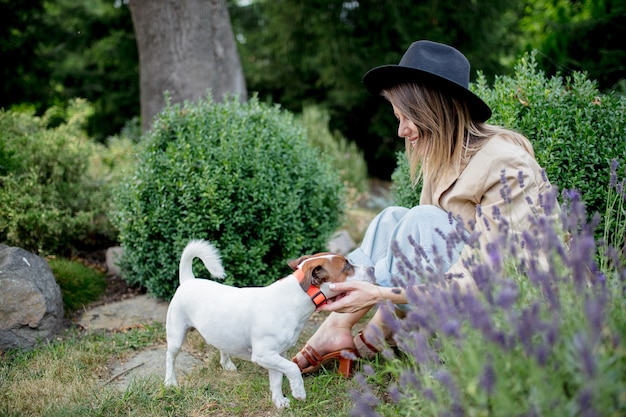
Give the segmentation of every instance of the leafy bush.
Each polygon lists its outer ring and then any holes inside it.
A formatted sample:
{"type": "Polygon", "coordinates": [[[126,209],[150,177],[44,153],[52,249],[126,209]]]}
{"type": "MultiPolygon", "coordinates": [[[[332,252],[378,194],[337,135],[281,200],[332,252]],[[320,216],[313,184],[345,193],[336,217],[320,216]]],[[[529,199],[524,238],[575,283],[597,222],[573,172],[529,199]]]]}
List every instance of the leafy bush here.
{"type": "Polygon", "coordinates": [[[396,153],[396,168],[392,175],[392,182],[390,190],[394,204],[406,207],[413,207],[419,204],[421,190],[422,186],[421,182],[413,186],[411,181],[410,174],[409,165],[406,157],[406,153],[404,151],[396,153]]]}
{"type": "MultiPolygon", "coordinates": [[[[576,73],[570,78],[564,79],[558,76],[548,77],[536,67],[535,54],[523,56],[517,64],[513,76],[497,76],[492,87],[488,87],[485,78],[481,76],[473,90],[491,106],[493,115],[489,122],[516,130],[527,136],[533,145],[539,164],[545,169],[550,181],[561,189],[574,189],[580,191],[590,217],[595,213],[602,213],[606,205],[610,164],[612,160],[626,161],[626,97],[600,93],[595,83],[587,79],[584,73],[576,73]]],[[[408,170],[401,165],[407,165],[405,158],[400,160],[393,181],[402,181],[402,187],[396,186],[394,197],[397,204],[410,207],[419,203],[419,192],[406,190],[404,184],[408,184],[408,170]]]]}
{"type": "Polygon", "coordinates": [[[65,313],[70,314],[95,301],[104,293],[107,284],[105,275],[103,272],[87,266],[79,262],[63,258],[50,258],[48,262],[54,276],[61,290],[65,313]]]}
{"type": "Polygon", "coordinates": [[[557,76],[548,78],[543,72],[538,70],[534,54],[524,56],[518,63],[513,77],[497,77],[492,88],[487,88],[484,80],[478,84],[477,92],[493,108],[494,116],[490,122],[517,129],[528,137],[535,148],[537,160],[545,169],[550,180],[561,189],[574,189],[580,192],[590,214],[603,213],[606,203],[610,164],[614,158],[625,162],[626,148],[626,97],[600,93],[595,82],[591,81],[582,73],[573,73],[572,77],[565,79],[557,76]]]}
{"type": "Polygon", "coordinates": [[[83,100],[74,100],[69,105],[66,113],[60,114],[58,109],[52,108],[41,119],[28,114],[0,110],[0,131],[3,135],[0,156],[3,167],[0,171],[0,231],[0,241],[40,253],[66,254],[77,248],[114,240],[116,235],[105,217],[108,198],[107,177],[94,172],[93,168],[105,150],[103,146],[92,142],[86,137],[83,128],[91,111],[89,104],[83,100]],[[51,123],[57,126],[50,128],[51,123]]]}
{"type": "Polygon", "coordinates": [[[349,141],[338,132],[330,132],[328,125],[330,118],[329,113],[314,105],[305,105],[301,115],[297,118],[306,129],[307,136],[310,143],[319,148],[330,157],[332,164],[334,170],[339,173],[341,178],[347,186],[348,189],[353,191],[355,195],[364,192],[368,190],[368,180],[367,165],[362,152],[357,147],[355,143],[349,141]]]}
{"type": "MultiPolygon", "coordinates": [[[[129,282],[139,284],[155,295],[170,299],[178,285],[177,268],[182,250],[190,239],[203,238],[213,242],[220,249],[227,275],[225,283],[241,286],[268,284],[287,272],[286,261],[299,255],[325,249],[326,242],[340,222],[343,211],[342,184],[326,159],[306,141],[303,128],[288,113],[261,103],[255,97],[245,104],[231,98],[217,104],[210,97],[195,104],[168,105],[154,122],[153,128],[144,139],[145,147],[139,154],[135,173],[125,181],[117,192],[112,219],[119,229],[124,254],[121,260],[124,278],[129,282]]],[[[203,267],[198,270],[199,276],[208,277],[203,267]]]]}
{"type": "MultiPolygon", "coordinates": [[[[356,402],[353,415],[406,415],[435,416],[447,415],[538,416],[542,415],[621,416],[626,414],[626,356],[623,348],[626,337],[626,305],[622,296],[626,290],[626,257],[623,234],[616,247],[594,242],[595,223],[588,223],[584,205],[578,192],[565,193],[561,218],[541,218],[523,234],[524,243],[509,234],[503,221],[497,243],[490,248],[490,262],[469,262],[479,290],[463,294],[456,289],[438,285],[428,285],[428,294],[414,288],[416,273],[430,282],[441,283],[439,278],[407,262],[404,270],[410,307],[404,320],[398,320],[385,305],[386,324],[395,330],[395,341],[406,355],[395,357],[389,348],[383,354],[388,359],[379,365],[364,367],[364,374],[357,376],[364,390],[354,394],[356,402]],[[547,264],[541,262],[537,249],[549,248],[547,264]],[[527,262],[519,258],[522,243],[531,254],[527,262]],[[387,391],[390,401],[384,405],[378,398],[381,390],[387,391]],[[609,262],[596,263],[598,247],[609,262]],[[572,237],[566,245],[560,238],[562,230],[572,237]],[[381,385],[382,380],[391,381],[391,386],[381,385]]],[[[626,198],[622,182],[614,182],[622,203],[626,198]]],[[[556,195],[546,197],[547,207],[554,206],[556,195]]],[[[471,238],[465,241],[471,245],[477,244],[471,238]]],[[[614,162],[611,173],[616,174],[614,162]]]]}

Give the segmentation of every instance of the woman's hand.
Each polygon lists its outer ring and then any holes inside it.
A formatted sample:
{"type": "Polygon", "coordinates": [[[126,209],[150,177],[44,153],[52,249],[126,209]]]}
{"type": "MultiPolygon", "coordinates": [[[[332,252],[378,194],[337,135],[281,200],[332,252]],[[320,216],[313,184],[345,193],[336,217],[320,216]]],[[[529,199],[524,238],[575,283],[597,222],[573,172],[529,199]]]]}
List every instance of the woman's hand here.
{"type": "Polygon", "coordinates": [[[365,308],[369,308],[382,299],[382,294],[379,287],[370,283],[362,281],[351,281],[353,282],[332,283],[329,287],[333,292],[342,293],[338,296],[327,300],[326,304],[319,307],[318,310],[323,311],[333,311],[345,313],[351,313],[359,311],[365,308]]]}

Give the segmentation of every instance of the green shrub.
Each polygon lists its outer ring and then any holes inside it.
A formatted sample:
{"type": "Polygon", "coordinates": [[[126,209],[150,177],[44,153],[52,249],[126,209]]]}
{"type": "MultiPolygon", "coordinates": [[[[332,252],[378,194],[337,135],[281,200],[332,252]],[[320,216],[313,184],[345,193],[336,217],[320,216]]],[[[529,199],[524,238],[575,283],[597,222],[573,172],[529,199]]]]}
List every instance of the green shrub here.
{"type": "Polygon", "coordinates": [[[584,73],[574,73],[572,78],[548,77],[538,68],[533,54],[524,57],[519,61],[512,77],[497,77],[492,88],[487,88],[483,78],[478,84],[476,91],[493,109],[492,123],[510,127],[526,135],[534,146],[537,160],[545,169],[550,181],[561,189],[578,190],[585,202],[588,214],[603,213],[606,205],[611,163],[613,159],[625,162],[626,150],[626,97],[600,93],[595,82],[588,80],[584,73]]]}
{"type": "Polygon", "coordinates": [[[339,173],[341,178],[350,190],[354,190],[355,194],[361,193],[368,190],[368,178],[367,165],[362,152],[358,148],[354,142],[350,142],[338,132],[331,132],[328,127],[330,116],[326,111],[314,105],[305,105],[301,115],[297,118],[306,129],[307,136],[310,143],[319,148],[330,157],[333,169],[339,173]]]}
{"type": "MultiPolygon", "coordinates": [[[[626,97],[600,93],[595,83],[587,79],[585,74],[576,73],[570,78],[564,79],[558,76],[548,77],[538,68],[533,54],[524,56],[517,64],[513,76],[497,76],[492,87],[488,87],[485,78],[481,75],[473,90],[491,106],[493,113],[489,123],[500,125],[516,130],[527,136],[533,145],[539,164],[545,168],[549,180],[561,189],[574,189],[580,191],[590,216],[603,212],[606,205],[611,163],[613,159],[626,162],[626,97]]],[[[419,203],[419,190],[406,189],[409,184],[406,158],[401,158],[394,174],[394,182],[401,182],[394,187],[394,199],[397,204],[410,207],[419,203]]]]}
{"type": "Polygon", "coordinates": [[[73,100],[64,114],[64,122],[60,123],[57,109],[50,109],[42,119],[25,113],[0,110],[0,129],[3,144],[0,153],[4,169],[0,169],[0,229],[0,241],[35,252],[47,254],[66,254],[79,247],[96,244],[103,240],[115,240],[115,233],[106,219],[106,207],[108,200],[107,176],[99,176],[93,170],[102,154],[106,154],[104,146],[93,142],[86,137],[83,128],[91,111],[89,104],[83,100],[73,100]],[[52,122],[57,126],[49,128],[52,122]]]}
{"type": "Polygon", "coordinates": [[[406,207],[413,207],[419,204],[419,199],[422,186],[421,182],[414,187],[411,182],[409,167],[405,152],[401,151],[396,153],[396,168],[392,174],[392,182],[390,190],[394,204],[406,207]]]}
{"type": "MultiPolygon", "coordinates": [[[[140,284],[153,294],[167,299],[171,297],[178,285],[177,268],[182,250],[190,239],[203,238],[213,242],[220,249],[227,275],[225,283],[241,286],[268,284],[287,272],[286,261],[299,255],[325,249],[325,244],[340,223],[344,207],[342,183],[322,154],[306,142],[303,128],[288,113],[261,103],[255,97],[245,104],[230,98],[219,104],[208,98],[195,104],[168,105],[154,122],[153,128],[144,138],[145,148],[139,153],[136,170],[117,191],[112,219],[119,229],[121,244],[125,248],[122,260],[123,277],[129,282],[140,284]]],[[[197,274],[208,278],[208,273],[202,267],[197,274]]]]}
{"type": "Polygon", "coordinates": [[[61,290],[65,313],[70,314],[95,301],[104,293],[107,285],[105,274],[98,270],[86,266],[79,262],[61,258],[51,258],[48,262],[54,276],[61,290]]]}

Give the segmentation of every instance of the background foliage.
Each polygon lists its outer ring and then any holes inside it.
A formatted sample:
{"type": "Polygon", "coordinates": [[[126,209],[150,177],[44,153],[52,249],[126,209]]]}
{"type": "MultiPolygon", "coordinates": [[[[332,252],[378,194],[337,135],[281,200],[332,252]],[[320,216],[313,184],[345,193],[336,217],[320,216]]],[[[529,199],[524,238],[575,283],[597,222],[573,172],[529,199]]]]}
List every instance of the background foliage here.
{"type": "MultiPolygon", "coordinates": [[[[324,251],[326,243],[341,221],[344,200],[342,183],[326,157],[308,143],[303,129],[288,112],[261,103],[254,97],[244,104],[230,98],[222,104],[214,103],[210,97],[195,104],[169,105],[160,115],[145,139],[145,146],[138,155],[138,163],[134,174],[122,183],[116,194],[116,205],[112,215],[120,233],[120,240],[125,249],[122,262],[126,281],[140,284],[159,297],[170,299],[178,285],[177,266],[184,246],[193,238],[202,238],[213,242],[220,251],[227,274],[225,283],[238,286],[265,285],[288,273],[286,262],[303,254],[324,251]]],[[[208,273],[201,267],[196,275],[207,277],[208,273]]]]}
{"type": "MultiPolygon", "coordinates": [[[[262,100],[280,104],[294,113],[300,113],[304,102],[312,102],[328,110],[331,132],[337,131],[363,151],[371,176],[388,179],[395,168],[395,152],[403,146],[395,137],[395,122],[385,103],[369,96],[361,84],[362,73],[373,66],[397,62],[410,42],[422,38],[450,43],[463,51],[473,65],[473,80],[480,69],[490,82],[497,75],[511,74],[514,64],[525,51],[539,50],[538,63],[551,76],[558,69],[564,76],[576,70],[587,70],[589,79],[598,80],[601,92],[612,88],[623,92],[620,82],[625,76],[626,49],[622,41],[626,36],[626,7],[622,0],[581,1],[543,0],[455,2],[396,0],[392,1],[288,0],[241,2],[228,0],[228,5],[250,96],[256,92],[262,100]]],[[[64,107],[71,97],[87,98],[95,107],[86,127],[89,135],[99,140],[118,132],[126,122],[139,114],[138,83],[138,59],[130,14],[124,1],[90,0],[77,3],[69,0],[32,0],[20,2],[0,0],[0,60],[11,64],[0,67],[0,107],[31,107],[40,115],[53,105],[64,107]]]]}
{"type": "Polygon", "coordinates": [[[350,192],[355,196],[369,190],[367,166],[363,154],[358,148],[354,142],[350,142],[337,131],[333,132],[329,131],[329,116],[328,112],[318,106],[310,104],[304,106],[301,114],[296,116],[296,120],[300,122],[305,129],[309,143],[318,148],[329,157],[332,164],[332,168],[338,173],[350,192]]]}
{"type": "Polygon", "coordinates": [[[34,0],[22,1],[0,0],[0,59],[5,63],[0,68],[0,108],[21,107],[32,108],[39,116],[52,106],[65,108],[73,97],[87,99],[92,105],[94,111],[88,117],[85,127],[88,135],[102,141],[108,136],[118,133],[126,122],[139,114],[138,57],[130,13],[125,3],[106,0],[90,0],[77,2],[70,0],[34,0]]]}
{"type": "Polygon", "coordinates": [[[558,73],[569,74],[575,71],[586,72],[589,78],[597,81],[602,92],[611,89],[624,93],[626,89],[625,81],[626,71],[624,64],[626,56],[626,49],[623,41],[626,29],[626,3],[619,0],[581,0],[577,1],[557,0],[534,0],[519,22],[523,35],[519,40],[526,52],[536,48],[540,53],[537,57],[538,65],[550,75],[558,73]]]}
{"type": "Polygon", "coordinates": [[[116,235],[106,217],[109,192],[107,175],[113,167],[100,157],[104,146],[89,140],[84,131],[86,120],[92,109],[83,99],[71,102],[65,113],[62,109],[52,107],[41,119],[26,113],[0,111],[0,129],[3,139],[0,149],[0,220],[0,241],[42,254],[54,253],[68,254],[77,249],[114,242],[116,235]],[[53,128],[47,128],[50,119],[61,115],[66,121],[53,128]]]}

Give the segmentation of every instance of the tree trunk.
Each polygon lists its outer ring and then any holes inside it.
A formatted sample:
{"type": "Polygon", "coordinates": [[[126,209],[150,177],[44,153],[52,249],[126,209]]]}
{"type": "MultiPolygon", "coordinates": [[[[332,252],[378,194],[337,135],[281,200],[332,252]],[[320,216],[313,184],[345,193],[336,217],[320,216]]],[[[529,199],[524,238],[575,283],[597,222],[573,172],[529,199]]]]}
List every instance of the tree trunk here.
{"type": "Polygon", "coordinates": [[[225,0],[130,0],[129,4],[137,42],[140,68],[140,94],[142,129],[146,132],[151,126],[153,117],[165,107],[164,92],[168,92],[173,103],[196,100],[205,97],[209,89],[215,100],[220,101],[227,92],[238,96],[243,100],[247,99],[246,86],[225,0]]]}

